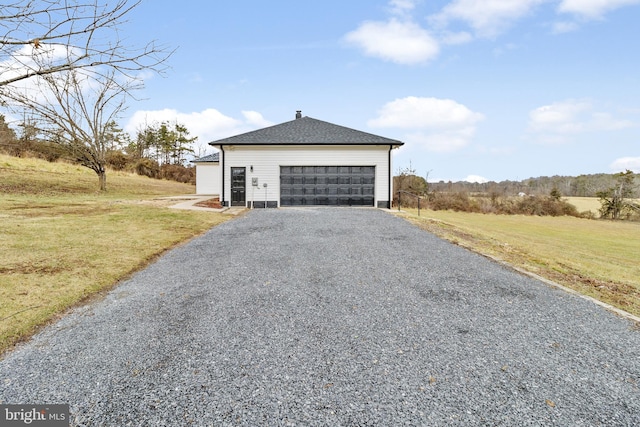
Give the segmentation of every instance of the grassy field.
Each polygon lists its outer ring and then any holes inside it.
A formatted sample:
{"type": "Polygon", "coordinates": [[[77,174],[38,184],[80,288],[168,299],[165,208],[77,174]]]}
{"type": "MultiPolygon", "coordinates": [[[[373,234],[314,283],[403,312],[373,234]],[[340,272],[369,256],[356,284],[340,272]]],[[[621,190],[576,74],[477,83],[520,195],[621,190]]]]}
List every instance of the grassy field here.
{"type": "MultiPolygon", "coordinates": [[[[589,211],[593,213],[596,218],[600,216],[599,211],[601,207],[601,203],[597,197],[567,197],[562,199],[564,199],[577,208],[578,212],[584,212],[589,211]]],[[[629,199],[638,203],[640,203],[640,199],[629,199]]]]}
{"type": "Polygon", "coordinates": [[[601,208],[601,204],[598,198],[592,197],[567,197],[566,200],[577,208],[578,212],[584,212],[589,211],[593,213],[597,218],[599,215],[599,209],[601,208]]]}
{"type": "Polygon", "coordinates": [[[501,259],[513,265],[539,275],[636,315],[640,315],[640,223],[635,222],[592,220],[564,217],[515,216],[422,210],[419,218],[416,210],[408,210],[402,215],[419,226],[457,244],[467,247],[475,251],[501,259]]]}
{"type": "Polygon", "coordinates": [[[166,196],[195,193],[192,185],[151,179],[131,174],[108,172],[108,193],[97,193],[98,180],[95,173],[85,168],[61,163],[50,163],[34,159],[21,159],[0,155],[0,282],[0,353],[73,305],[112,287],[119,281],[142,267],[166,250],[226,220],[227,216],[218,213],[174,210],[166,207],[170,202],[159,198],[166,196]]]}
{"type": "MultiPolygon", "coordinates": [[[[111,288],[120,280],[143,267],[161,253],[227,219],[223,214],[193,211],[179,211],[166,208],[169,203],[162,196],[194,193],[194,186],[113,172],[108,173],[108,193],[97,193],[97,176],[91,171],[82,167],[31,159],[21,159],[0,155],[0,303],[0,353],[26,337],[73,305],[111,288]]],[[[494,256],[640,316],[640,224],[565,218],[485,215],[423,210],[419,219],[412,210],[403,215],[420,226],[443,237],[482,253],[494,256]]]]}

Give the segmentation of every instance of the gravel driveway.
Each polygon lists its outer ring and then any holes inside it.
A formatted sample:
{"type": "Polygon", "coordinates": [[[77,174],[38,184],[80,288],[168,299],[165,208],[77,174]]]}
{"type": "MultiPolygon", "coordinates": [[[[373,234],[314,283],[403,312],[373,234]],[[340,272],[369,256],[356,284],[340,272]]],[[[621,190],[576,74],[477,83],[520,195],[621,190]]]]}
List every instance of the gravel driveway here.
{"type": "Polygon", "coordinates": [[[343,426],[448,425],[640,426],[640,331],[631,323],[587,301],[548,286],[435,237],[386,212],[373,209],[291,208],[251,211],[174,250],[115,289],[102,301],[76,310],[0,361],[0,402],[5,403],[70,403],[73,425],[99,426],[264,425],[343,426]]]}

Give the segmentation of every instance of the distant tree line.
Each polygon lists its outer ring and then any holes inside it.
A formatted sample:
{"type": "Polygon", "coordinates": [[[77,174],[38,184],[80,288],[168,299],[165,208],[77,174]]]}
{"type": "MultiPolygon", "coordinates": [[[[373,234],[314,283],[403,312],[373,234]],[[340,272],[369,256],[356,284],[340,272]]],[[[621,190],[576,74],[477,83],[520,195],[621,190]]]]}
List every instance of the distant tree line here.
{"type": "MultiPolygon", "coordinates": [[[[106,124],[102,139],[104,152],[104,166],[116,171],[128,171],[153,178],[166,179],[195,184],[195,168],[189,164],[190,155],[195,154],[193,146],[198,137],[191,137],[187,127],[177,122],[165,122],[145,124],[133,138],[119,127],[114,120],[106,124]]],[[[78,159],[73,157],[73,152],[63,145],[42,134],[36,124],[26,118],[15,129],[8,124],[4,116],[0,114],[0,152],[17,157],[37,157],[51,162],[61,160],[79,163],[78,159]]]]}
{"type": "Polygon", "coordinates": [[[400,169],[394,178],[394,204],[409,207],[416,207],[420,196],[422,207],[438,210],[448,210],[483,213],[541,215],[559,216],[564,215],[587,217],[592,218],[593,214],[589,212],[579,212],[562,197],[598,197],[601,203],[600,218],[640,220],[640,204],[635,199],[640,198],[640,191],[634,180],[636,175],[631,171],[614,174],[604,174],[582,175],[576,177],[560,176],[531,178],[521,181],[510,181],[479,183],[461,182],[428,182],[427,177],[418,176],[411,167],[400,169]]]}
{"type": "MultiPolygon", "coordinates": [[[[617,174],[606,174],[602,173],[575,176],[543,176],[535,178],[530,178],[520,181],[508,181],[480,183],[442,181],[428,184],[433,191],[441,191],[456,192],[463,191],[473,194],[489,194],[493,193],[506,196],[523,193],[534,196],[548,195],[555,189],[564,197],[598,197],[598,192],[612,187],[616,185],[618,179],[617,174]]],[[[634,187],[631,191],[630,198],[640,198],[640,189],[634,187]]]]}

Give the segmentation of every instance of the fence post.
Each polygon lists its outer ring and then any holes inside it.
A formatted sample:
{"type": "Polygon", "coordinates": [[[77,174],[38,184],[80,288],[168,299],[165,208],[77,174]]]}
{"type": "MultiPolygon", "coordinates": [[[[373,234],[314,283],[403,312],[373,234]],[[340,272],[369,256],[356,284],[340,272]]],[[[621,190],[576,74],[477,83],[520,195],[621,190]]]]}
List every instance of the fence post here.
{"type": "Polygon", "coordinates": [[[421,198],[419,196],[418,198],[418,216],[420,216],[420,202],[421,198]]]}

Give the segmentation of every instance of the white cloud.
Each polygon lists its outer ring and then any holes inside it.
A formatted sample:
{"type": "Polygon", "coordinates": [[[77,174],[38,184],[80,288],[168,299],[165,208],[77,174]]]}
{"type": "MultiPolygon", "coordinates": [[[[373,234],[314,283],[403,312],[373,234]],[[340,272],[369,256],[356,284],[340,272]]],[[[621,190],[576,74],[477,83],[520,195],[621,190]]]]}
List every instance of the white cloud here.
{"type": "Polygon", "coordinates": [[[410,96],[387,103],[378,111],[378,117],[369,121],[368,125],[375,128],[387,127],[404,129],[408,131],[405,137],[407,142],[414,143],[431,151],[444,152],[457,150],[466,146],[474,136],[477,123],[484,119],[484,115],[472,111],[465,106],[449,99],[426,98],[410,96]]]}
{"type": "Polygon", "coordinates": [[[439,55],[441,45],[456,45],[468,43],[477,37],[486,38],[495,38],[526,17],[535,13],[546,4],[548,9],[554,9],[560,18],[548,26],[555,35],[575,31],[586,21],[602,18],[606,13],[622,7],[640,4],[639,0],[452,0],[446,3],[439,12],[428,16],[428,28],[414,22],[415,10],[420,0],[389,0],[387,12],[392,16],[388,21],[371,21],[362,23],[357,29],[347,34],[344,39],[350,44],[362,49],[366,55],[402,64],[426,63],[439,55]],[[460,29],[459,23],[471,29],[470,31],[460,29]],[[567,20],[567,15],[573,15],[567,20]]]}
{"type": "Polygon", "coordinates": [[[416,4],[416,0],[390,0],[389,4],[390,6],[391,13],[396,15],[405,16],[406,14],[414,9],[416,4]]]}
{"type": "Polygon", "coordinates": [[[429,18],[430,22],[436,26],[446,27],[453,21],[459,20],[465,22],[475,30],[477,35],[481,37],[494,37],[501,33],[509,27],[517,20],[529,14],[536,6],[551,1],[549,0],[487,0],[483,1],[473,0],[454,0],[443,8],[441,12],[429,18]]]}
{"type": "Polygon", "coordinates": [[[470,33],[466,32],[450,32],[446,31],[440,35],[440,39],[443,44],[450,45],[455,45],[464,44],[472,41],[473,37],[470,33]]]}
{"type": "MultiPolygon", "coordinates": [[[[0,81],[4,81],[22,76],[29,70],[37,70],[43,66],[39,64],[50,64],[53,66],[66,62],[67,58],[77,58],[77,54],[73,49],[61,44],[43,44],[40,48],[36,48],[31,45],[26,45],[12,53],[12,55],[3,61],[0,61],[0,81]]],[[[50,102],[46,96],[50,94],[47,85],[42,85],[42,79],[38,76],[33,76],[29,78],[19,80],[8,85],[11,89],[18,89],[20,93],[27,95],[31,99],[36,100],[44,104],[50,102]]]]}
{"type": "Polygon", "coordinates": [[[473,125],[484,118],[481,114],[473,112],[465,106],[449,99],[428,98],[411,96],[401,99],[397,99],[386,104],[380,109],[378,118],[369,121],[368,124],[373,127],[393,127],[410,129],[414,128],[455,128],[473,125]]]}
{"type": "Polygon", "coordinates": [[[553,32],[556,34],[571,32],[576,30],[580,27],[580,23],[592,20],[602,19],[606,13],[622,7],[640,4],[640,0],[562,0],[557,8],[558,13],[569,14],[574,15],[579,22],[571,21],[560,21],[553,24],[553,32]]]}
{"type": "Polygon", "coordinates": [[[631,170],[635,173],[640,173],[640,157],[624,157],[615,160],[610,166],[611,170],[615,172],[623,172],[627,170],[631,170]]]}
{"type": "MultiPolygon", "coordinates": [[[[442,8],[440,12],[429,17],[429,21],[434,27],[446,28],[456,21],[461,21],[475,30],[475,35],[481,37],[494,38],[510,28],[514,23],[530,14],[534,13],[537,8],[545,4],[556,4],[558,14],[571,14],[579,17],[582,21],[602,18],[607,13],[619,8],[636,4],[640,4],[640,0],[487,0],[483,1],[475,0],[453,0],[442,8]]],[[[579,23],[564,20],[555,23],[552,27],[554,33],[564,33],[574,31],[579,28],[579,23]]]]}
{"type": "Polygon", "coordinates": [[[393,18],[386,22],[366,22],[362,24],[355,30],[347,34],[344,38],[347,42],[363,50],[366,55],[401,64],[415,64],[424,63],[435,58],[439,52],[439,44],[426,30],[411,21],[403,21],[393,18]]]}
{"type": "Polygon", "coordinates": [[[579,101],[569,100],[539,107],[530,112],[530,116],[529,129],[535,132],[545,132],[564,133],[579,132],[583,130],[584,124],[579,118],[584,112],[588,112],[592,107],[590,103],[586,101],[579,101]]]}
{"type": "Polygon", "coordinates": [[[640,0],[562,0],[557,10],[562,13],[569,13],[579,15],[588,19],[598,19],[608,12],[626,6],[640,4],[640,0]]]}
{"type": "Polygon", "coordinates": [[[529,113],[529,131],[539,136],[540,141],[548,143],[560,143],[570,141],[569,136],[587,132],[604,131],[614,131],[637,126],[631,120],[616,118],[611,112],[596,111],[592,103],[585,100],[567,100],[536,108],[529,113]]]}
{"type": "MultiPolygon", "coordinates": [[[[30,70],[48,69],[77,61],[81,66],[85,62],[78,60],[83,54],[81,49],[60,44],[52,44],[42,43],[38,49],[30,45],[26,45],[17,50],[8,58],[0,62],[0,82],[23,76],[30,70]]],[[[21,94],[42,105],[58,104],[52,91],[48,78],[58,82],[62,85],[68,84],[70,71],[59,71],[45,76],[33,75],[27,78],[23,78],[7,85],[6,88],[17,93],[21,94]]],[[[78,83],[77,87],[81,90],[87,103],[105,89],[104,79],[111,71],[107,65],[100,65],[91,67],[77,68],[73,71],[78,83]]],[[[130,76],[118,72],[112,77],[123,87],[128,87],[132,94],[135,90],[143,87],[144,81],[153,77],[154,73],[149,70],[140,70],[130,76]]],[[[8,105],[13,105],[9,100],[8,105]]],[[[113,94],[113,90],[108,91],[113,94]]]]}
{"type": "Polygon", "coordinates": [[[25,68],[30,68],[37,69],[40,63],[57,65],[60,61],[67,62],[67,59],[72,60],[76,60],[81,54],[80,50],[61,44],[41,44],[38,49],[31,45],[26,45],[13,52],[11,56],[1,62],[3,73],[8,73],[6,77],[3,74],[3,80],[24,73],[25,68]]]}
{"type": "Polygon", "coordinates": [[[570,32],[575,31],[579,28],[579,25],[574,22],[560,21],[553,24],[553,33],[558,34],[566,33],[570,32]]]}
{"type": "Polygon", "coordinates": [[[475,183],[486,183],[490,181],[486,178],[478,175],[469,175],[465,180],[466,182],[475,183]]]}
{"type": "Polygon", "coordinates": [[[624,119],[618,119],[614,117],[611,113],[605,112],[594,112],[591,116],[591,120],[590,127],[592,130],[605,131],[611,131],[620,130],[636,126],[636,124],[630,120],[624,119]]]}
{"type": "Polygon", "coordinates": [[[275,124],[265,119],[259,112],[251,111],[242,111],[242,114],[245,118],[247,124],[253,127],[260,128],[269,127],[275,124]]]}
{"type": "Polygon", "coordinates": [[[124,130],[133,135],[148,124],[159,123],[164,121],[177,122],[185,126],[189,131],[191,136],[198,136],[198,144],[205,144],[212,141],[272,125],[268,120],[264,119],[260,113],[253,111],[242,111],[243,119],[238,119],[227,116],[215,109],[210,108],[199,112],[183,113],[173,109],[169,109],[149,111],[136,111],[125,126],[124,130]]]}

